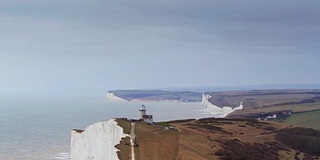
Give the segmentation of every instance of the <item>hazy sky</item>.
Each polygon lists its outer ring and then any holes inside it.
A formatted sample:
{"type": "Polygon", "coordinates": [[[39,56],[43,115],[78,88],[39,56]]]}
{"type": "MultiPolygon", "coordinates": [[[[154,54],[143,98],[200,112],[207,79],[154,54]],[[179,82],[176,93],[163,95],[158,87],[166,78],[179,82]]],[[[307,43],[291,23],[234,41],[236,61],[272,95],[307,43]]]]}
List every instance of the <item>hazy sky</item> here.
{"type": "Polygon", "coordinates": [[[320,82],[320,0],[302,1],[298,0],[160,0],[48,0],[0,0],[0,92],[9,92],[32,91],[51,89],[76,88],[126,89],[176,87],[248,85],[261,84],[312,84],[320,82]]]}

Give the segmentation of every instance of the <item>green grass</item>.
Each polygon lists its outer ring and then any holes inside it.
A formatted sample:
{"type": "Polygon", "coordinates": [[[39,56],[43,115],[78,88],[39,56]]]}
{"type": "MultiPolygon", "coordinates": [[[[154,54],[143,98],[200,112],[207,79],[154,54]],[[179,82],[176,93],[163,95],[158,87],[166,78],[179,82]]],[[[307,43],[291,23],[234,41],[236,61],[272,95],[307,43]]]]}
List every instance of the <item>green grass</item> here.
{"type": "Polygon", "coordinates": [[[320,130],[320,110],[316,111],[300,113],[297,113],[293,114],[284,121],[284,123],[298,126],[303,127],[313,128],[316,129],[320,130]]]}
{"type": "Polygon", "coordinates": [[[131,128],[131,122],[127,120],[121,119],[120,118],[115,120],[119,123],[117,124],[122,127],[124,131],[124,133],[129,134],[130,134],[131,128]]]}
{"type": "MultiPolygon", "coordinates": [[[[130,143],[130,139],[129,137],[125,137],[124,139],[123,137],[120,143],[121,144],[116,145],[115,147],[121,151],[118,151],[118,158],[121,160],[125,160],[130,159],[130,156],[129,156],[131,152],[131,149],[129,145],[125,145],[130,143]]],[[[123,119],[117,119],[115,120],[119,123],[117,124],[124,129],[124,133],[129,134],[130,134],[131,122],[123,119]]]]}

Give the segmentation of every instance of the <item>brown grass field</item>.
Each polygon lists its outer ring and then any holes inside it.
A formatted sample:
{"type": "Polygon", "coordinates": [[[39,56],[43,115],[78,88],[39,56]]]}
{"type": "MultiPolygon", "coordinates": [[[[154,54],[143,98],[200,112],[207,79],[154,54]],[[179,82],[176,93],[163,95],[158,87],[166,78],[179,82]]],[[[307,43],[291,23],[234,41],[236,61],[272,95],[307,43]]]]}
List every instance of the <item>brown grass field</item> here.
{"type": "MultiPolygon", "coordinates": [[[[215,119],[209,118],[207,119],[194,120],[189,122],[176,123],[172,123],[177,129],[166,129],[138,122],[136,126],[135,132],[138,144],[138,147],[135,148],[136,160],[214,160],[216,159],[233,160],[247,159],[256,160],[296,159],[317,159],[319,157],[306,154],[290,148],[284,144],[275,139],[276,135],[279,130],[288,129],[292,128],[292,126],[280,123],[253,120],[239,119],[215,119]]],[[[118,156],[122,160],[127,160],[129,154],[128,150],[129,146],[120,144],[118,147],[121,151],[118,156]]],[[[123,121],[120,126],[126,123],[131,123],[123,121]]]]}

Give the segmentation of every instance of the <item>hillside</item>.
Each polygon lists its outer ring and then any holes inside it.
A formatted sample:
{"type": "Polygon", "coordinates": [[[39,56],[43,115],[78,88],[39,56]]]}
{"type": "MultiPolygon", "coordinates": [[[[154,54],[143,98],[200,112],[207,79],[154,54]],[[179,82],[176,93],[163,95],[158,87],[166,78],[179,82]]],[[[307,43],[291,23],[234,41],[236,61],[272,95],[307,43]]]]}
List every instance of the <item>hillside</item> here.
{"type": "Polygon", "coordinates": [[[308,112],[304,112],[298,113],[293,114],[284,121],[284,123],[298,126],[303,127],[313,128],[316,129],[320,130],[320,110],[316,111],[308,112]]]}
{"type": "Polygon", "coordinates": [[[227,116],[232,117],[245,117],[249,118],[254,115],[258,114],[275,112],[278,111],[289,110],[293,112],[311,111],[320,109],[320,90],[252,90],[248,91],[234,91],[214,92],[210,92],[204,93],[211,96],[209,102],[218,106],[227,106],[234,107],[238,106],[240,102],[243,102],[243,110],[238,110],[227,116]]]}
{"type": "MultiPolygon", "coordinates": [[[[224,119],[207,118],[196,120],[185,120],[157,123],[163,126],[174,126],[174,129],[164,129],[160,127],[137,122],[135,132],[137,140],[137,144],[135,148],[135,160],[161,160],[165,159],[194,160],[207,160],[211,159],[234,160],[248,159],[255,160],[300,159],[319,159],[320,151],[318,147],[306,147],[309,146],[319,146],[320,131],[302,128],[294,128],[288,125],[279,123],[253,120],[247,119],[224,119]],[[292,132],[292,136],[285,136],[292,132]],[[303,141],[304,143],[299,143],[303,141]]],[[[128,144],[128,138],[122,141],[117,147],[120,149],[119,156],[121,160],[128,159],[130,152],[128,144]]],[[[118,122],[128,133],[131,122],[123,119],[117,119],[118,122]]]]}
{"type": "Polygon", "coordinates": [[[153,90],[116,90],[112,91],[108,91],[109,95],[111,93],[115,96],[125,100],[128,101],[175,101],[190,102],[194,102],[201,101],[201,93],[196,92],[182,91],[171,91],[153,90]]]}

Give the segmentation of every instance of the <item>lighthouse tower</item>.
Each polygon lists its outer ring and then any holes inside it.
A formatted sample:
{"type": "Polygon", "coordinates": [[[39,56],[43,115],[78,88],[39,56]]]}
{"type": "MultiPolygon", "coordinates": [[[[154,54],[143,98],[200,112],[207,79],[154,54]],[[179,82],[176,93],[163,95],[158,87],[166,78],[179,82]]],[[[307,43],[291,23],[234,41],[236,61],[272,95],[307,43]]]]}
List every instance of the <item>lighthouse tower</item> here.
{"type": "Polygon", "coordinates": [[[141,116],[141,120],[144,122],[149,124],[153,124],[153,115],[147,115],[146,113],[146,109],[144,105],[141,105],[143,106],[139,109],[141,116]]]}
{"type": "Polygon", "coordinates": [[[139,110],[141,115],[141,119],[143,119],[146,114],[146,110],[145,105],[142,105],[140,109],[139,110]]]}

